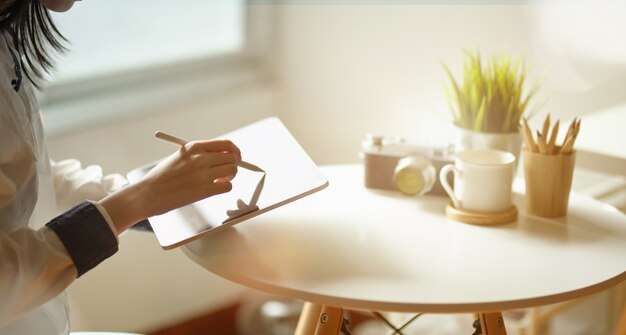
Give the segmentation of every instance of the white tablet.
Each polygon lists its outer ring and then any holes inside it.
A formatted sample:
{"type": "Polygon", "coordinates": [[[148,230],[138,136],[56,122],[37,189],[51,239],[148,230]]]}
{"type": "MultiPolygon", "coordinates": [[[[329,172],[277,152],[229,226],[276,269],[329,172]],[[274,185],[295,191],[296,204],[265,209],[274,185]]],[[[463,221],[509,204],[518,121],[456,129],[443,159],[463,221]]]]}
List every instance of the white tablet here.
{"type": "MultiPolygon", "coordinates": [[[[230,192],[217,195],[149,219],[150,223],[161,246],[165,249],[172,249],[208,234],[217,232],[226,227],[231,226],[328,187],[328,180],[320,173],[319,169],[278,118],[272,117],[257,122],[218,137],[230,140],[240,148],[243,160],[252,164],[240,166],[236,177],[232,180],[233,188],[230,192]]],[[[128,178],[131,183],[140,180],[156,163],[147,165],[128,172],[128,178]]]]}

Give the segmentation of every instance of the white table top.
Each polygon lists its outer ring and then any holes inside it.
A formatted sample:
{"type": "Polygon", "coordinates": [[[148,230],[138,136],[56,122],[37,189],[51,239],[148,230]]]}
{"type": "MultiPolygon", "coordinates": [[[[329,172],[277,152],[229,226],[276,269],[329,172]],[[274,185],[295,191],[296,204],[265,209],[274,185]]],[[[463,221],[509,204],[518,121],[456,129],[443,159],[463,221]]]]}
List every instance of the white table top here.
{"type": "Polygon", "coordinates": [[[526,216],[523,206],[523,198],[517,194],[515,200],[521,214],[517,222],[495,227],[474,226],[446,219],[443,213],[448,199],[441,197],[407,197],[395,192],[366,189],[363,185],[362,165],[341,165],[321,168],[331,183],[327,189],[276,210],[187,245],[183,250],[195,262],[221,277],[252,288],[296,299],[353,309],[407,312],[436,312],[451,313],[514,309],[557,302],[600,291],[626,279],[626,215],[609,206],[582,195],[571,194],[569,217],[553,220],[526,216]]]}

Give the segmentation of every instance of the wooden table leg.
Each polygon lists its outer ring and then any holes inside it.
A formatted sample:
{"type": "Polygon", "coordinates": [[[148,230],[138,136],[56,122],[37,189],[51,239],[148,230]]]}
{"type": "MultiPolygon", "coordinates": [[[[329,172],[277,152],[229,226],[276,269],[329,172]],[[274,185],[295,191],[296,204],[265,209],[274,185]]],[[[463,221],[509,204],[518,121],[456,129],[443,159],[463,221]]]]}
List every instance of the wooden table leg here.
{"type": "Polygon", "coordinates": [[[308,302],[305,302],[304,306],[301,313],[294,335],[314,335],[317,325],[319,319],[322,311],[323,305],[319,305],[308,302]]]}
{"type": "Polygon", "coordinates": [[[343,320],[343,309],[335,307],[319,305],[307,302],[306,302],[301,313],[295,332],[295,335],[337,335],[340,333],[343,320]]]}
{"type": "Polygon", "coordinates": [[[617,335],[626,335],[626,304],[623,309],[614,334],[617,335]]]}
{"type": "Polygon", "coordinates": [[[475,316],[480,323],[480,332],[474,334],[491,335],[506,335],[506,329],[502,313],[498,312],[493,312],[489,313],[476,313],[475,316]]]}
{"type": "Polygon", "coordinates": [[[324,306],[320,315],[316,330],[314,335],[339,335],[343,321],[343,309],[336,307],[324,306]]]}

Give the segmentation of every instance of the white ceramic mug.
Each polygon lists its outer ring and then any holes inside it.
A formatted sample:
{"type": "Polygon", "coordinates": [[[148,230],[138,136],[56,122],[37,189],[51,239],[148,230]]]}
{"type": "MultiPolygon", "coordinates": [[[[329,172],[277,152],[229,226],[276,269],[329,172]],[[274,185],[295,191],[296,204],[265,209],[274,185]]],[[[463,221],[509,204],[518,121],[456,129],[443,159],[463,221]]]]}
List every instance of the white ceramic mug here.
{"type": "Polygon", "coordinates": [[[450,197],[454,205],[457,209],[475,212],[504,212],[512,207],[512,185],[515,167],[515,156],[508,152],[496,150],[469,150],[458,153],[454,164],[445,165],[441,170],[439,176],[441,184],[450,197]],[[454,172],[454,188],[448,183],[447,176],[449,172],[454,172]]]}

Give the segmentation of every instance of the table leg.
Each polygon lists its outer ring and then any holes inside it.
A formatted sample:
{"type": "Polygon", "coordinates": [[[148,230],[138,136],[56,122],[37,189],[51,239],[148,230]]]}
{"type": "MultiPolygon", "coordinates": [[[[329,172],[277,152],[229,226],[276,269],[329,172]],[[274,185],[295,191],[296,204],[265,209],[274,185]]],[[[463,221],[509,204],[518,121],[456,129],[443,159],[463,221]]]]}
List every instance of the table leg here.
{"type": "Polygon", "coordinates": [[[295,331],[295,335],[337,335],[340,333],[343,320],[343,309],[341,308],[319,305],[307,302],[304,306],[302,311],[295,331]]]}
{"type": "Polygon", "coordinates": [[[617,326],[615,333],[615,335],[626,335],[626,304],[623,309],[619,320],[617,326]]]}
{"type": "Polygon", "coordinates": [[[324,306],[322,310],[316,330],[315,335],[339,335],[343,321],[343,309],[336,307],[324,306]]]}
{"type": "Polygon", "coordinates": [[[489,335],[507,335],[503,317],[501,312],[492,312],[490,313],[476,313],[475,316],[476,320],[479,321],[480,327],[480,331],[475,332],[474,334],[489,335]]]}
{"type": "Polygon", "coordinates": [[[295,335],[314,335],[317,325],[319,319],[322,311],[323,305],[319,305],[308,302],[305,302],[295,331],[295,335]]]}

